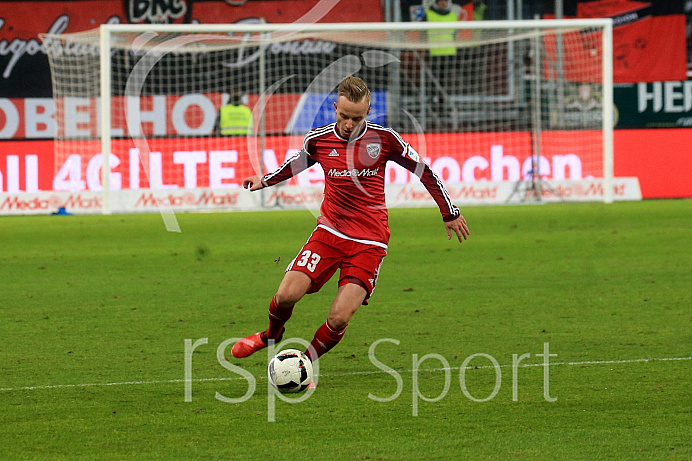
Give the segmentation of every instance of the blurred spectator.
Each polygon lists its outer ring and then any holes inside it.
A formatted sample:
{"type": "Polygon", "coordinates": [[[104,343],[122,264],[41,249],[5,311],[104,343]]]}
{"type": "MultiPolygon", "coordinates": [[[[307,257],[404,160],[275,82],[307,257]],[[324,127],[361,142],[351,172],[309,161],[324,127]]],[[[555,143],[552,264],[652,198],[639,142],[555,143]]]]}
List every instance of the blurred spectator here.
{"type": "MultiPolygon", "coordinates": [[[[456,13],[452,11],[449,0],[436,0],[433,4],[425,13],[424,20],[430,22],[457,22],[459,18],[456,13]]],[[[431,42],[450,42],[454,40],[455,36],[455,29],[436,29],[429,31],[428,40],[431,42]]],[[[457,51],[456,47],[447,45],[439,47],[431,48],[429,53],[433,56],[449,56],[456,55],[457,51]]]]}
{"type": "Polygon", "coordinates": [[[249,134],[253,129],[252,112],[244,103],[242,94],[238,92],[232,92],[228,103],[220,108],[217,124],[217,132],[224,136],[245,135],[249,134]]]}
{"type": "MultiPolygon", "coordinates": [[[[455,40],[457,32],[455,29],[431,29],[428,33],[428,40],[432,43],[438,42],[446,45],[432,47],[429,49],[430,61],[430,65],[435,81],[431,89],[437,88],[441,89],[446,93],[453,93],[460,83],[457,79],[458,75],[457,49],[453,42],[455,40]]],[[[431,7],[425,11],[425,17],[423,21],[445,23],[455,22],[460,19],[452,7],[452,3],[447,0],[435,0],[431,7]]],[[[443,104],[444,97],[441,97],[437,105],[440,111],[443,104]]],[[[433,89],[430,94],[437,93],[433,89]]]]}
{"type": "Polygon", "coordinates": [[[477,21],[485,19],[485,14],[487,9],[487,5],[481,0],[474,0],[473,11],[473,21],[477,21]]]}

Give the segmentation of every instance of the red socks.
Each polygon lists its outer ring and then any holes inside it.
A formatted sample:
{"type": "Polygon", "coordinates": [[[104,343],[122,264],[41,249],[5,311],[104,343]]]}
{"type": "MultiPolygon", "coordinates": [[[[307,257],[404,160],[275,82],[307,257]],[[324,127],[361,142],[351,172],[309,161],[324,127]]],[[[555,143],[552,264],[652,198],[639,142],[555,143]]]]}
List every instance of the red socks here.
{"type": "Polygon", "coordinates": [[[309,348],[306,352],[311,361],[315,361],[322,355],[330,350],[339,343],[345,333],[346,327],[340,330],[336,330],[330,326],[328,320],[317,330],[309,348]]]}
{"type": "Polygon", "coordinates": [[[266,332],[267,338],[270,339],[278,340],[282,333],[284,325],[291,317],[293,310],[293,306],[287,308],[279,307],[276,301],[276,296],[274,296],[271,301],[268,313],[269,319],[269,326],[266,332]]]}
{"type": "MultiPolygon", "coordinates": [[[[346,327],[340,330],[334,329],[327,321],[318,328],[310,345],[306,353],[312,362],[330,350],[339,343],[345,333],[346,327]]],[[[293,307],[280,307],[276,300],[276,296],[274,296],[271,301],[268,312],[269,322],[269,326],[266,332],[267,339],[272,339],[278,341],[283,332],[285,323],[292,317],[293,307]]]]}

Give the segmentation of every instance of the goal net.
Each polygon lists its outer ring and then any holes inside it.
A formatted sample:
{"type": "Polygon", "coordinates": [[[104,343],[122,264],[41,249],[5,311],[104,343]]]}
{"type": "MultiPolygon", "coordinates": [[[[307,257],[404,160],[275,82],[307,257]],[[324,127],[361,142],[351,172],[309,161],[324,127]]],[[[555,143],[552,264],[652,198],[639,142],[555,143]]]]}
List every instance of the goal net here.
{"type": "MultiPolygon", "coordinates": [[[[612,201],[612,32],[610,20],[596,20],[459,22],[446,24],[422,23],[171,25],[103,25],[99,30],[43,37],[50,61],[58,127],[55,152],[55,190],[102,191],[104,211],[146,211],[145,204],[167,205],[175,209],[246,208],[281,205],[280,193],[251,204],[238,190],[244,177],[273,170],[302,147],[302,137],[309,129],[334,122],[335,87],[348,74],[360,76],[369,84],[373,97],[369,120],[396,129],[421,154],[445,183],[459,192],[454,200],[462,203],[480,193],[497,202],[575,198],[574,183],[596,188],[579,199],[612,201]]],[[[324,183],[318,164],[289,181],[283,191],[301,191],[290,200],[306,203],[320,200],[321,192],[310,193],[324,183]]],[[[418,180],[394,164],[386,170],[386,183],[402,189],[418,180]]]]}

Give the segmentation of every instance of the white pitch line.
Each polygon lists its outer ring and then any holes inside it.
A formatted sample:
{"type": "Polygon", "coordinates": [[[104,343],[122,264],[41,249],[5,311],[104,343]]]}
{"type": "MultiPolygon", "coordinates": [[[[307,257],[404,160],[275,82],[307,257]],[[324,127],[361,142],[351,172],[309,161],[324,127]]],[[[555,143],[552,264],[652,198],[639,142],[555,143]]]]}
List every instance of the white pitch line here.
{"type": "MultiPolygon", "coordinates": [[[[8,388],[0,388],[0,392],[24,391],[54,389],[115,386],[136,385],[161,384],[170,384],[186,382],[186,379],[173,379],[169,380],[130,381],[124,382],[96,383],[61,384],[55,385],[31,386],[8,388]]],[[[665,361],[685,361],[692,360],[692,357],[672,357],[668,358],[648,358],[624,360],[577,361],[573,362],[554,362],[547,364],[550,366],[561,366],[617,364],[640,363],[644,362],[665,361]]],[[[370,371],[350,372],[323,374],[321,376],[329,377],[332,376],[344,376],[378,374],[385,373],[385,371],[379,369],[370,371]]],[[[224,378],[201,378],[189,380],[191,382],[203,382],[245,380],[243,377],[226,377],[224,378]]],[[[515,365],[504,365],[468,366],[464,368],[470,370],[477,369],[507,368],[515,365]]],[[[418,369],[418,371],[441,371],[462,369],[460,367],[442,367],[438,368],[418,369]]],[[[516,368],[531,367],[539,367],[546,365],[543,363],[524,364],[520,363],[516,368]]],[[[259,379],[266,379],[266,376],[260,376],[259,379]]],[[[405,372],[411,372],[414,371],[410,369],[405,372]]]]}
{"type": "MultiPolygon", "coordinates": [[[[575,365],[586,365],[617,364],[636,363],[658,361],[679,361],[692,360],[692,357],[674,357],[670,358],[649,358],[641,359],[619,360],[586,361],[572,362],[549,362],[548,366],[575,365]]],[[[497,366],[493,365],[479,366],[468,366],[464,369],[483,369],[504,368],[513,367],[513,365],[506,364],[497,366]]],[[[420,368],[421,371],[440,371],[461,369],[461,367],[442,367],[425,370],[420,368]]],[[[545,363],[522,364],[520,363],[516,368],[529,367],[538,367],[545,366],[545,363]]]]}
{"type": "MultiPolygon", "coordinates": [[[[132,385],[155,384],[167,384],[172,383],[185,382],[185,379],[174,379],[170,380],[161,380],[139,381],[118,382],[102,383],[88,383],[66,384],[35,386],[29,386],[13,388],[0,388],[0,391],[9,391],[32,390],[50,389],[71,388],[88,387],[111,386],[132,385]]],[[[245,379],[243,378],[206,378],[202,379],[193,379],[194,382],[217,381],[222,381],[240,379],[245,379]]]]}

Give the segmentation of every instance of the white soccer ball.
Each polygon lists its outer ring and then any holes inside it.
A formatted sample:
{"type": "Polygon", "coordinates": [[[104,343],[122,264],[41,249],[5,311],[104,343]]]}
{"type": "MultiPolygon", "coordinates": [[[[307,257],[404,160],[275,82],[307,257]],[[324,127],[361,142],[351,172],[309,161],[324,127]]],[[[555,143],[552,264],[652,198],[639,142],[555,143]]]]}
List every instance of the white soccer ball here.
{"type": "Polygon", "coordinates": [[[308,357],[302,352],[296,349],[286,349],[275,355],[270,361],[268,367],[268,377],[271,384],[281,393],[294,393],[302,391],[307,388],[312,380],[313,372],[312,364],[308,357]]]}

